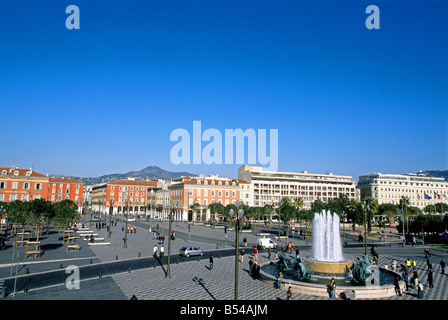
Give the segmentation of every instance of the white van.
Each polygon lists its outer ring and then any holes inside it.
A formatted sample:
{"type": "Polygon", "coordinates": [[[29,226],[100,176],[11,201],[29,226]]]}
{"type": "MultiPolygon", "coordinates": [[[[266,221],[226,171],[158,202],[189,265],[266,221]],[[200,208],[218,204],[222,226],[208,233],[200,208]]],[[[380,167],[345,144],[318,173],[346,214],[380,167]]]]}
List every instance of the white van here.
{"type": "Polygon", "coordinates": [[[276,248],[278,247],[277,243],[273,242],[270,238],[258,238],[256,243],[258,247],[262,249],[271,248],[276,248]]]}

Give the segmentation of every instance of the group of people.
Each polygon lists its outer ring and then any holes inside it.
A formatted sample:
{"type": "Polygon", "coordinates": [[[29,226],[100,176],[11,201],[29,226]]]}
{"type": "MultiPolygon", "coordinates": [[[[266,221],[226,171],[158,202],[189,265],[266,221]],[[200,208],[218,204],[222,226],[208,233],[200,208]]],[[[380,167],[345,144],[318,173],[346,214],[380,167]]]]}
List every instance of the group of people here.
{"type": "Polygon", "coordinates": [[[253,258],[252,257],[249,261],[249,275],[251,275],[253,279],[257,279],[260,271],[260,266],[257,260],[253,258]]]}
{"type": "MultiPolygon", "coordinates": [[[[126,232],[129,233],[136,233],[137,231],[137,227],[135,226],[130,226],[128,225],[126,229],[126,232]]],[[[122,228],[122,232],[124,232],[125,228],[125,226],[123,223],[121,227],[122,228]]]]}
{"type": "Polygon", "coordinates": [[[153,250],[153,254],[154,258],[157,258],[162,259],[164,255],[164,245],[162,244],[160,248],[160,251],[159,249],[157,245],[158,244],[155,244],[153,250]]]}

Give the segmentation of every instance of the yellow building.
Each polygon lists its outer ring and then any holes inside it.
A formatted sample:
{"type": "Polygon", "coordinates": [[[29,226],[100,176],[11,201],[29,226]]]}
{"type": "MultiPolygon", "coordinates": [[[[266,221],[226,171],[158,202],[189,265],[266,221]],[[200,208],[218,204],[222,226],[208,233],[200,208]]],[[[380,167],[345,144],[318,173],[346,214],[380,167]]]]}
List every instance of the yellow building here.
{"type": "Polygon", "coordinates": [[[448,182],[443,178],[433,177],[423,174],[387,174],[376,173],[368,175],[360,176],[358,184],[361,195],[361,200],[370,197],[377,200],[379,204],[389,203],[394,204],[399,204],[402,196],[408,197],[410,201],[410,206],[414,206],[423,209],[428,205],[433,205],[440,202],[448,203],[448,182]]]}

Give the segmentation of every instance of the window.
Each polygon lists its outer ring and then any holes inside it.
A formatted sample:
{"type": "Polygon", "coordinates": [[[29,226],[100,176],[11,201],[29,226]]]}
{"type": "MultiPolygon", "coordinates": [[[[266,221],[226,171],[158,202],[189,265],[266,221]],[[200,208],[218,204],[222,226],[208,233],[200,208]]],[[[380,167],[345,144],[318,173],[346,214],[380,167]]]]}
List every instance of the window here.
{"type": "Polygon", "coordinates": [[[0,194],[0,201],[4,201],[4,194],[0,194]]]}
{"type": "Polygon", "coordinates": [[[12,187],[13,190],[16,190],[18,185],[18,182],[13,182],[12,187]]]}
{"type": "Polygon", "coordinates": [[[16,194],[10,194],[9,200],[10,202],[18,200],[18,195],[16,194]]]}
{"type": "Polygon", "coordinates": [[[0,189],[5,189],[6,187],[6,182],[0,182],[0,189]]]}
{"type": "Polygon", "coordinates": [[[23,185],[23,189],[25,190],[29,190],[30,188],[30,186],[28,182],[24,182],[23,185]]]}
{"type": "Polygon", "coordinates": [[[68,189],[66,189],[66,194],[69,194],[70,192],[70,190],[68,189]]]}
{"type": "Polygon", "coordinates": [[[36,191],[37,190],[41,190],[42,188],[42,184],[40,183],[36,183],[35,186],[36,191]]]}

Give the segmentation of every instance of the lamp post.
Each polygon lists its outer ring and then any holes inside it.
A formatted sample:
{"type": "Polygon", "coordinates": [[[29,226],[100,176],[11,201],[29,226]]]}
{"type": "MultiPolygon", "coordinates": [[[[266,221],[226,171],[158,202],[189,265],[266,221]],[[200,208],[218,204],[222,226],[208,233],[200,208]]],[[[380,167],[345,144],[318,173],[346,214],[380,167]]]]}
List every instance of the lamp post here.
{"type": "Polygon", "coordinates": [[[124,244],[123,248],[127,248],[127,234],[128,216],[129,207],[128,203],[129,199],[127,195],[127,193],[125,193],[125,201],[126,211],[125,216],[126,220],[125,225],[125,233],[124,244]]]}
{"type": "Polygon", "coordinates": [[[171,278],[170,271],[170,263],[171,243],[171,232],[172,228],[173,212],[176,207],[176,205],[172,203],[172,200],[171,202],[168,206],[169,210],[169,232],[168,237],[169,235],[168,242],[168,249],[167,266],[167,270],[165,278],[171,278]]]}
{"type": "MultiPolygon", "coordinates": [[[[189,187],[187,194],[188,195],[187,210],[187,221],[189,217],[189,209],[190,205],[189,200],[191,195],[192,196],[193,194],[193,190],[192,192],[191,187],[189,187]]],[[[193,221],[193,216],[192,219],[193,221]]]]}
{"type": "Polygon", "coordinates": [[[369,206],[365,200],[364,203],[362,206],[364,214],[364,220],[365,238],[365,255],[367,255],[367,213],[369,209],[369,206]]]}
{"type": "Polygon", "coordinates": [[[114,202],[114,198],[111,197],[110,200],[109,218],[109,223],[108,238],[112,237],[111,236],[111,218],[113,210],[114,202]]]}
{"type": "Polygon", "coordinates": [[[154,191],[155,190],[151,189],[150,194],[150,220],[151,222],[151,219],[154,213],[154,201],[153,199],[154,195],[154,191]]]}
{"type": "MultiPolygon", "coordinates": [[[[236,208],[237,206],[238,210],[236,218],[236,229],[235,227],[236,233],[236,237],[235,244],[236,242],[235,257],[235,288],[234,299],[238,301],[238,290],[239,270],[239,221],[240,217],[242,218],[244,214],[244,210],[239,208],[242,202],[238,201],[236,203],[236,208]]],[[[234,212],[232,209],[231,208],[229,212],[232,216],[234,212]]]]}

